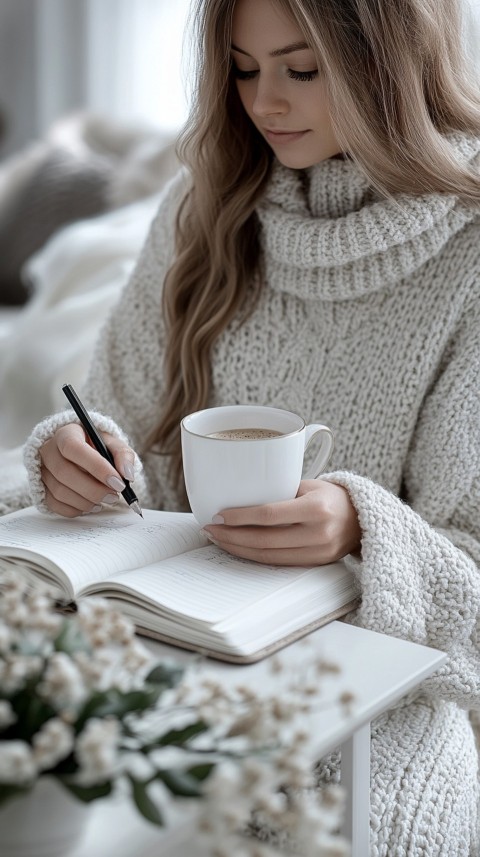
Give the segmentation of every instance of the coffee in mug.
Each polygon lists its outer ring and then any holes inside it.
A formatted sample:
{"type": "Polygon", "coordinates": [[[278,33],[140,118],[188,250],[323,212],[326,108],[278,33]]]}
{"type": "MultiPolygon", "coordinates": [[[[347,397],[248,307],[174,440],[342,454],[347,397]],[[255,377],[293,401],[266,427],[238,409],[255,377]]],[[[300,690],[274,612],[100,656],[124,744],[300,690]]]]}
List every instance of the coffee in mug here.
{"type": "Polygon", "coordinates": [[[181,434],[183,466],[187,494],[193,514],[201,526],[211,523],[213,517],[224,509],[257,505],[293,499],[296,495],[302,478],[316,478],[326,466],[333,448],[333,434],[327,426],[320,424],[306,425],[303,419],[295,413],[280,409],[254,405],[233,405],[202,410],[186,416],[181,422],[181,434]],[[314,437],[319,443],[317,454],[307,473],[302,476],[305,450],[314,437]]]}
{"type": "Polygon", "coordinates": [[[233,429],[226,429],[218,432],[214,432],[206,436],[220,439],[237,441],[244,440],[255,440],[282,436],[281,432],[270,429],[256,428],[237,428],[233,429]]]}

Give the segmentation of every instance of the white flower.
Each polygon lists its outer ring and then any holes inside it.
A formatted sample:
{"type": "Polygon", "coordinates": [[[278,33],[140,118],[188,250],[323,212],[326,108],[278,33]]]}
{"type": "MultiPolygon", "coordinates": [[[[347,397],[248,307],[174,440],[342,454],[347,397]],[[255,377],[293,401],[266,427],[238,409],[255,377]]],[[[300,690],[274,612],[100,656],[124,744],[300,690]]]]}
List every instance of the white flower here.
{"type": "MultiPolygon", "coordinates": [[[[275,694],[268,696],[265,688],[229,687],[221,683],[213,670],[200,659],[187,670],[180,686],[164,693],[155,709],[128,720],[132,732],[126,735],[123,723],[113,716],[91,717],[76,737],[75,726],[81,706],[96,693],[114,688],[122,692],[142,687],[154,658],[135,635],[133,623],[111,608],[107,600],[82,599],[77,615],[66,619],[55,612],[49,593],[33,591],[25,575],[0,573],[0,685],[3,697],[24,687],[29,678],[39,676],[27,686],[36,702],[46,701],[60,713],[43,724],[29,744],[20,740],[0,741],[0,783],[30,785],[39,774],[52,771],[73,752],[78,767],[75,782],[86,786],[127,778],[129,773],[146,780],[159,769],[185,767],[184,751],[169,745],[142,753],[142,747],[169,728],[180,729],[199,717],[210,726],[191,743],[192,763],[212,761],[219,764],[202,785],[204,792],[198,817],[199,827],[216,857],[280,857],[292,843],[303,857],[342,857],[345,845],[338,835],[343,804],[341,791],[316,790],[307,749],[309,736],[305,731],[305,713],[318,704],[322,676],[335,668],[328,660],[307,652],[302,669],[293,674],[281,668],[281,659],[272,659],[275,694]],[[276,834],[270,844],[245,835],[245,827],[252,818],[276,834]],[[71,653],[55,652],[55,638],[65,622],[61,640],[71,653]]],[[[16,735],[16,715],[9,701],[0,699],[0,730],[16,735]]],[[[352,700],[344,693],[338,704],[348,708],[352,700]]]]}
{"type": "Polygon", "coordinates": [[[5,623],[0,623],[0,653],[5,654],[8,652],[13,643],[16,639],[16,635],[5,623]]]}
{"type": "Polygon", "coordinates": [[[247,821],[252,808],[252,801],[251,796],[245,786],[244,770],[241,765],[226,761],[219,764],[212,773],[204,785],[204,804],[201,815],[201,824],[206,831],[219,837],[226,832],[233,832],[237,830],[247,821]]]}
{"type": "Polygon", "coordinates": [[[120,722],[111,716],[105,719],[93,718],[88,720],[82,732],[77,738],[75,748],[75,754],[81,769],[80,780],[86,784],[90,784],[107,780],[114,774],[118,763],[118,744],[120,736],[120,722]]]}
{"type": "Polygon", "coordinates": [[[63,722],[60,718],[51,718],[42,725],[41,729],[37,732],[33,738],[33,754],[36,762],[39,769],[44,770],[54,768],[58,762],[68,756],[74,745],[74,732],[72,727],[63,722]]]}
{"type": "Polygon", "coordinates": [[[135,636],[135,628],[131,621],[109,607],[108,602],[98,598],[82,601],[77,616],[78,625],[92,650],[91,654],[76,652],[75,658],[88,686],[100,690],[115,687],[125,692],[142,686],[147,672],[154,659],[151,653],[135,636]]]}
{"type": "Polygon", "coordinates": [[[0,615],[8,618],[10,611],[22,602],[24,593],[28,590],[27,578],[12,571],[2,572],[1,581],[0,615]]]}
{"type": "Polygon", "coordinates": [[[17,717],[11,706],[10,702],[6,700],[0,700],[0,730],[4,730],[17,721],[17,717]]]}
{"type": "Polygon", "coordinates": [[[8,694],[12,694],[23,688],[28,678],[40,672],[42,665],[42,660],[38,656],[32,655],[10,654],[4,659],[0,660],[0,685],[4,693],[8,694]]]}
{"type": "Polygon", "coordinates": [[[117,660],[113,653],[105,650],[101,650],[92,657],[91,653],[82,651],[74,653],[73,659],[81,673],[86,686],[90,689],[95,690],[105,690],[112,686],[111,678],[115,670],[117,660]]]}
{"type": "Polygon", "coordinates": [[[86,691],[80,670],[67,654],[62,652],[55,652],[50,657],[42,680],[38,686],[38,693],[49,702],[58,710],[62,708],[75,708],[85,699],[86,691]]]}
{"type": "Polygon", "coordinates": [[[81,673],[88,688],[101,691],[114,687],[126,692],[143,686],[146,668],[152,661],[150,653],[139,643],[133,641],[122,647],[115,646],[103,647],[94,651],[94,656],[86,652],[78,652],[74,654],[73,658],[81,673]]]}
{"type": "Polygon", "coordinates": [[[131,621],[118,612],[109,610],[108,617],[108,628],[110,640],[119,645],[126,645],[134,639],[135,633],[135,628],[131,621]]]}
{"type": "Polygon", "coordinates": [[[26,605],[29,613],[28,622],[28,627],[29,631],[40,632],[48,637],[53,639],[58,633],[64,621],[64,617],[59,613],[55,613],[52,609],[52,600],[45,594],[32,591],[28,593],[26,600],[26,605]]]}
{"type": "Polygon", "coordinates": [[[232,762],[227,761],[217,766],[212,774],[208,779],[205,786],[205,793],[214,796],[215,800],[229,800],[228,795],[239,792],[241,788],[242,778],[241,766],[232,762]]]}
{"type": "Polygon", "coordinates": [[[152,661],[152,655],[140,641],[134,638],[127,645],[123,654],[123,664],[126,670],[134,676],[136,676],[148,666],[152,661]]]}
{"type": "Polygon", "coordinates": [[[343,838],[341,839],[335,834],[331,834],[323,831],[319,831],[307,839],[305,836],[303,844],[305,849],[302,853],[307,857],[316,857],[320,854],[324,857],[349,857],[351,852],[348,844],[343,838]]]}
{"type": "Polygon", "coordinates": [[[134,638],[135,630],[133,623],[117,611],[112,610],[106,599],[95,598],[82,601],[79,606],[77,617],[82,630],[86,633],[94,647],[99,647],[114,643],[120,645],[125,645],[134,638]]]}
{"type": "Polygon", "coordinates": [[[8,614],[4,617],[8,620],[8,624],[13,628],[22,628],[28,625],[29,613],[27,606],[25,603],[12,600],[8,614]]]}
{"type": "Polygon", "coordinates": [[[306,750],[301,751],[298,747],[294,746],[282,749],[278,752],[276,761],[277,769],[284,779],[292,787],[298,789],[306,788],[310,785],[312,777],[311,766],[311,759],[306,750]]]}
{"type": "Polygon", "coordinates": [[[0,741],[0,782],[11,784],[25,784],[32,780],[37,775],[37,770],[31,748],[28,743],[18,740],[10,740],[8,741],[0,741]]]}

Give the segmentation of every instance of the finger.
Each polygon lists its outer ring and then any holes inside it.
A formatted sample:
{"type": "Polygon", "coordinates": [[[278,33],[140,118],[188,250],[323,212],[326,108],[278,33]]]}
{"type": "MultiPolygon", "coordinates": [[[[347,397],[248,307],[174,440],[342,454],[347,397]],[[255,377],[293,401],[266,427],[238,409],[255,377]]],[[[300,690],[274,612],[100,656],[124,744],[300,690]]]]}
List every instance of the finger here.
{"type": "MultiPolygon", "coordinates": [[[[124,490],[125,485],[118,472],[109,461],[102,456],[99,452],[87,443],[83,428],[75,423],[64,427],[56,433],[56,445],[62,459],[76,465],[99,482],[104,484],[116,491],[124,490]]],[[[68,470],[62,464],[57,462],[59,469],[54,472],[61,483],[68,484],[68,470]]],[[[45,462],[49,470],[53,470],[45,457],[45,462]]]]}
{"type": "Polygon", "coordinates": [[[313,567],[324,564],[328,561],[324,557],[321,551],[318,547],[314,547],[279,549],[269,549],[261,550],[241,545],[231,545],[219,543],[220,547],[233,556],[266,565],[276,566],[305,567],[313,567]]]}
{"type": "Polygon", "coordinates": [[[76,507],[60,502],[47,490],[45,497],[45,502],[49,510],[64,517],[72,518],[86,514],[89,512],[100,511],[101,506],[95,506],[83,511],[76,507]]]}
{"type": "Polygon", "coordinates": [[[87,500],[93,503],[103,502],[103,498],[109,493],[122,491],[124,487],[124,482],[118,475],[107,478],[107,483],[112,483],[107,485],[88,473],[81,467],[64,458],[58,449],[52,449],[43,459],[43,464],[41,472],[43,481],[50,490],[58,499],[62,499],[58,492],[63,488],[72,490],[87,500]]]}
{"type": "Polygon", "coordinates": [[[321,524],[316,527],[311,527],[300,524],[293,524],[288,526],[266,527],[258,527],[242,526],[230,527],[226,525],[208,525],[203,529],[212,540],[222,545],[251,547],[258,550],[306,547],[321,543],[321,524]]]}
{"type": "MultiPolygon", "coordinates": [[[[69,465],[71,472],[71,477],[66,484],[56,479],[46,468],[42,468],[41,475],[49,497],[57,504],[63,505],[74,509],[79,513],[90,511],[95,506],[99,506],[103,503],[113,506],[118,500],[118,494],[113,492],[102,484],[95,481],[73,465],[69,465]]],[[[51,511],[57,511],[56,507],[51,511]]]]}
{"type": "MultiPolygon", "coordinates": [[[[315,492],[309,492],[290,500],[256,506],[244,507],[222,510],[219,515],[227,526],[264,526],[269,527],[295,524],[309,521],[318,520],[321,514],[321,498],[316,496],[315,492]]],[[[220,523],[215,515],[214,523],[220,523]]]]}
{"type": "Polygon", "coordinates": [[[135,477],[134,467],[135,461],[135,452],[121,440],[112,435],[104,432],[102,435],[107,447],[114,457],[115,466],[121,476],[131,482],[133,482],[135,477]]]}

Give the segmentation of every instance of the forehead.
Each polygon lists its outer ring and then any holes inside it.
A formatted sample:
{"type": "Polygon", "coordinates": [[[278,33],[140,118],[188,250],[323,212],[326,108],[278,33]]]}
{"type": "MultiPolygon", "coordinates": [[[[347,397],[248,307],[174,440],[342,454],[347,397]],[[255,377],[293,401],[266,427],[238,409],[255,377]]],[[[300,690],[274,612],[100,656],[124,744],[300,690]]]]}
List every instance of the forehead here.
{"type": "Polygon", "coordinates": [[[287,16],[274,0],[236,0],[232,21],[232,40],[234,44],[254,56],[258,54],[267,54],[286,45],[303,40],[301,31],[295,22],[287,16]]]}

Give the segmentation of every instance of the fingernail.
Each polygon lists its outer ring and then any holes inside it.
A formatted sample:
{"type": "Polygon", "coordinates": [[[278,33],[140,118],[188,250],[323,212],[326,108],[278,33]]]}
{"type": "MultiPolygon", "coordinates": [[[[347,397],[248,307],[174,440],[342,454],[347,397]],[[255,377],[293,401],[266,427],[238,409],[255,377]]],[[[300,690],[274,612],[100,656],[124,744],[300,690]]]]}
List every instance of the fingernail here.
{"type": "Polygon", "coordinates": [[[202,528],[201,532],[209,541],[215,544],[219,544],[218,543],[209,532],[203,529],[202,528]]]}
{"type": "Polygon", "coordinates": [[[82,515],[95,514],[103,510],[101,505],[96,505],[91,508],[91,509],[87,511],[82,513],[82,515]]]}
{"type": "Polygon", "coordinates": [[[122,467],[124,477],[130,482],[134,481],[135,476],[133,464],[129,461],[124,461],[122,467]]]}
{"type": "Polygon", "coordinates": [[[215,524],[224,524],[225,522],[223,516],[217,514],[212,517],[212,523],[215,524]]]}
{"type": "Polygon", "coordinates": [[[115,476],[111,476],[106,480],[106,484],[115,491],[120,492],[125,489],[125,485],[122,480],[115,476]]]}
{"type": "Polygon", "coordinates": [[[104,504],[113,505],[117,503],[119,498],[118,499],[118,494],[107,494],[102,500],[103,505],[104,504]]]}

